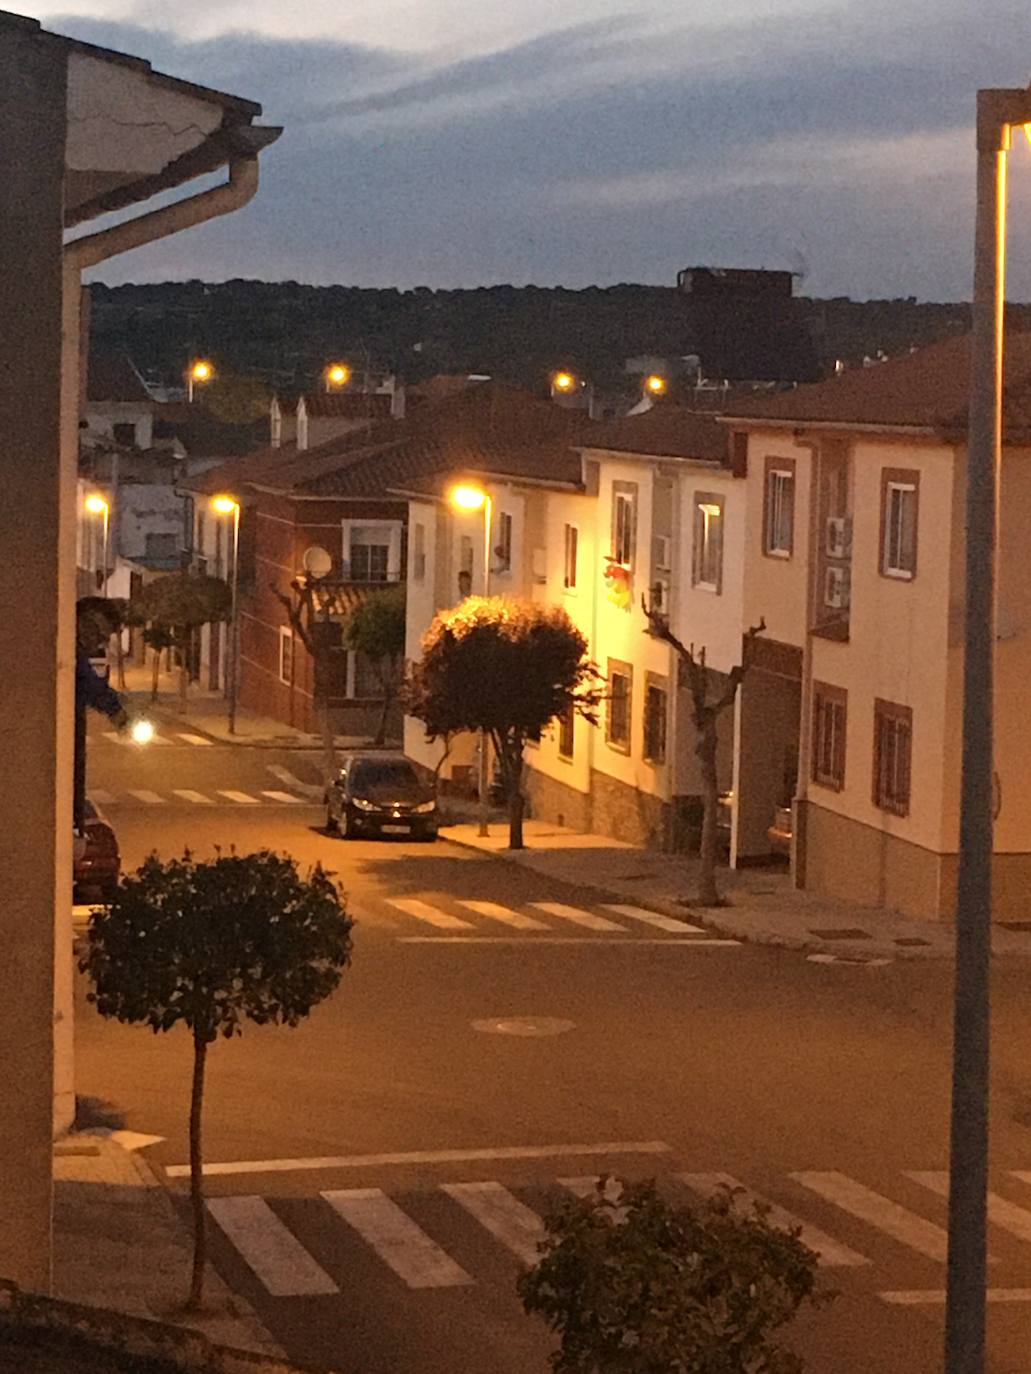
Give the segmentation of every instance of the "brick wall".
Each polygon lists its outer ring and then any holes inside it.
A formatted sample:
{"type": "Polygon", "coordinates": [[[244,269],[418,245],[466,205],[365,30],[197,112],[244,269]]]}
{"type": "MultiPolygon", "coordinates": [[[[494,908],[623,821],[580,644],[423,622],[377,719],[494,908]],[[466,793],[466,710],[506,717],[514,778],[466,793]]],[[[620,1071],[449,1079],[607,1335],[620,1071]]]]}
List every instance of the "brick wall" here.
{"type": "Polygon", "coordinates": [[[531,766],[526,769],[526,787],[534,818],[566,825],[574,829],[620,839],[636,845],[661,850],[670,848],[671,808],[668,804],[596,770],[591,771],[591,793],[585,794],[552,777],[536,771],[531,766]]]}

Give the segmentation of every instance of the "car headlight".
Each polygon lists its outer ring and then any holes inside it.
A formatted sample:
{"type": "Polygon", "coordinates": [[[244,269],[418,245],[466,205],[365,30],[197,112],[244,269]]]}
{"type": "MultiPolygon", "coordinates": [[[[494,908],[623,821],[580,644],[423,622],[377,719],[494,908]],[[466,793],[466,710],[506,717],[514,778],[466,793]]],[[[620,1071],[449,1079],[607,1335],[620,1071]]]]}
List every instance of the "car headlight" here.
{"type": "Polygon", "coordinates": [[[353,797],[351,800],[356,809],[367,812],[373,811],[377,809],[375,803],[366,799],[357,797],[353,797]]]}
{"type": "Polygon", "coordinates": [[[435,810],[436,804],[435,800],[430,800],[417,805],[413,809],[415,813],[422,814],[426,814],[435,810]]]}

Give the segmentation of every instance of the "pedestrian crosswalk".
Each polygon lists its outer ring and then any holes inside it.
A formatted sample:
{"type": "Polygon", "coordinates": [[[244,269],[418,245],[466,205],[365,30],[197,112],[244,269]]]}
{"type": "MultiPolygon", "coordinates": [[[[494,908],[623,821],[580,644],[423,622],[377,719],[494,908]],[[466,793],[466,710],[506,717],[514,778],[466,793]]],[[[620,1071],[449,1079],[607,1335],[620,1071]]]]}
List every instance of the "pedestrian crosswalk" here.
{"type": "MultiPolygon", "coordinates": [[[[589,1197],[599,1186],[599,1177],[577,1175],[518,1185],[494,1179],[447,1181],[413,1190],[368,1187],[322,1191],[299,1200],[253,1195],[213,1197],[206,1205],[224,1240],[268,1296],[280,1298],[316,1296],[346,1291],[361,1253],[406,1288],[416,1290],[463,1288],[495,1282],[500,1261],[524,1267],[535,1263],[545,1231],[544,1216],[564,1199],[589,1197]]],[[[700,1200],[724,1185],[736,1190],[738,1210],[763,1203],[773,1225],[800,1229],[801,1239],[819,1254],[820,1265],[842,1279],[849,1270],[862,1290],[891,1305],[928,1305],[939,1301],[946,1257],[946,1232],[939,1223],[888,1194],[914,1183],[925,1186],[931,1207],[940,1217],[943,1174],[917,1171],[893,1174],[884,1192],[840,1171],[800,1171],[783,1175],[773,1186],[776,1197],[759,1195],[729,1171],[674,1172],[658,1180],[661,1191],[673,1201],[700,1200]]],[[[995,1256],[994,1302],[1031,1302],[1031,1192],[1016,1170],[999,1181],[1005,1190],[1025,1189],[1020,1202],[997,1191],[988,1212],[991,1226],[1009,1246],[1006,1271],[995,1256]],[[999,1280],[1000,1271],[1011,1275],[1010,1283],[999,1280]]],[[[618,1201],[619,1185],[609,1176],[603,1185],[607,1198],[618,1201]]],[[[612,1217],[618,1225],[626,1214],[617,1208],[612,1217]]]]}
{"type": "Polygon", "coordinates": [[[166,793],[142,788],[126,788],[118,790],[98,787],[90,789],[90,798],[96,805],[104,807],[137,806],[152,807],[175,806],[201,807],[222,806],[244,807],[267,806],[303,806],[312,804],[310,798],[280,789],[257,789],[252,792],[235,789],[212,788],[206,791],[189,788],[169,788],[166,793]]]}
{"type": "Polygon", "coordinates": [[[404,917],[403,928],[411,921],[433,928],[437,935],[414,935],[401,928],[397,938],[403,943],[424,944],[436,941],[457,944],[499,943],[595,943],[603,941],[657,945],[673,944],[730,949],[740,948],[740,941],[708,934],[702,927],[636,905],[604,904],[577,906],[561,902],[531,901],[518,905],[440,894],[429,894],[431,901],[422,896],[384,898],[386,907],[404,917]]]}
{"type": "Polygon", "coordinates": [[[167,735],[157,731],[143,744],[136,742],[129,733],[108,730],[100,732],[105,741],[122,746],[133,748],[149,748],[175,745],[177,743],[197,747],[212,747],[215,741],[194,733],[173,731],[167,735]]]}

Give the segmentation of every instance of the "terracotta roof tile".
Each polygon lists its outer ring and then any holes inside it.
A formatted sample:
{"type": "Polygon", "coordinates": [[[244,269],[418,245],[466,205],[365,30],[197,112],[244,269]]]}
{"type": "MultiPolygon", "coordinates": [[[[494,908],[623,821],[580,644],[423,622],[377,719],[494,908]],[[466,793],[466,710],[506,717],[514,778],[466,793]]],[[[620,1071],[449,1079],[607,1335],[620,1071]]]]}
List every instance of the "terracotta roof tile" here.
{"type": "Polygon", "coordinates": [[[643,414],[630,416],[599,426],[590,433],[589,444],[594,449],[668,457],[690,458],[723,461],[727,453],[728,431],[718,422],[715,411],[701,411],[684,405],[662,402],[643,414]]]}

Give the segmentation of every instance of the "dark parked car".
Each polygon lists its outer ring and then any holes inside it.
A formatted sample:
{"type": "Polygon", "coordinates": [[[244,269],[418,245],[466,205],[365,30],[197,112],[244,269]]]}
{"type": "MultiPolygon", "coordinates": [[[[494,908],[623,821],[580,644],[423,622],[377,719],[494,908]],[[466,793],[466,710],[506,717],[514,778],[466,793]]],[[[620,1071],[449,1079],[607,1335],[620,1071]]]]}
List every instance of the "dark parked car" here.
{"type": "Polygon", "coordinates": [[[119,880],[121,865],[118,843],[114,831],[98,812],[94,804],[87,799],[85,806],[85,845],[82,853],[73,860],[73,884],[76,896],[105,900],[110,897],[119,880]]]}
{"type": "Polygon", "coordinates": [[[374,837],[398,834],[429,840],[436,839],[439,823],[439,815],[434,790],[421,780],[413,765],[402,754],[353,754],[327,792],[327,831],[348,839],[360,835],[374,837]]]}

